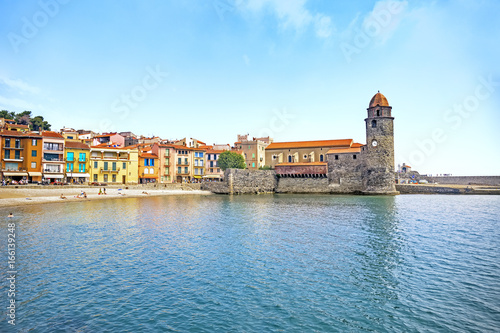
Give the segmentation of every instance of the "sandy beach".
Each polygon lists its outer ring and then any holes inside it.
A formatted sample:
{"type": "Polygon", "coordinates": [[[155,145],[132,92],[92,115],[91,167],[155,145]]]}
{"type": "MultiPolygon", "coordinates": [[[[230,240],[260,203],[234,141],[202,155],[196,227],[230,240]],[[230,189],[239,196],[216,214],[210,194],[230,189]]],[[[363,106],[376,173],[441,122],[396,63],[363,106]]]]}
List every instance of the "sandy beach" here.
{"type": "Polygon", "coordinates": [[[66,188],[63,187],[59,188],[19,188],[15,189],[9,188],[4,188],[0,189],[0,207],[19,206],[47,203],[60,202],[68,202],[111,199],[135,197],[164,196],[167,195],[211,195],[211,192],[198,190],[166,189],[130,189],[106,188],[106,195],[103,194],[99,195],[99,187],[66,188]],[[82,191],[86,192],[87,198],[77,197],[82,191]],[[62,194],[66,199],[60,199],[62,194]]]}

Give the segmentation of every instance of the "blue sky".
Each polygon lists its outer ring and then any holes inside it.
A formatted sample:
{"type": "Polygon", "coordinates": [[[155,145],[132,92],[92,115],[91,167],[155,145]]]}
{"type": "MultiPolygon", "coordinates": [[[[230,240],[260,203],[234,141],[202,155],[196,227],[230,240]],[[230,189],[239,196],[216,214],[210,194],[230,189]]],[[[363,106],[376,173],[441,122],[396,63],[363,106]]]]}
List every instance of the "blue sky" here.
{"type": "Polygon", "coordinates": [[[365,144],[364,120],[370,99],[379,90],[389,99],[395,120],[396,164],[406,162],[422,173],[451,173],[457,175],[500,175],[499,125],[500,121],[500,1],[379,1],[257,0],[98,1],[54,0],[28,1],[0,0],[0,12],[4,13],[0,28],[0,108],[16,112],[30,110],[45,117],[57,130],[64,126],[99,131],[117,130],[170,138],[195,137],[208,143],[234,143],[237,133],[253,136],[270,135],[277,141],[292,141],[351,138],[365,144]]]}

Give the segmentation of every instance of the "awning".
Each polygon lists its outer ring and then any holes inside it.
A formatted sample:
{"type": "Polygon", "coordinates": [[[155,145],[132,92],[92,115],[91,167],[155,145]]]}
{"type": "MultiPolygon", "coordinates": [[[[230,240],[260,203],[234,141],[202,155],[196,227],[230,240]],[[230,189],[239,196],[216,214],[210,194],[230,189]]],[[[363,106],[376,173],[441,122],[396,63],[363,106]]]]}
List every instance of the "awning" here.
{"type": "Polygon", "coordinates": [[[46,174],[45,173],[44,178],[48,178],[48,179],[52,178],[56,179],[60,179],[64,178],[64,175],[58,174],[46,174]]]}
{"type": "Polygon", "coordinates": [[[222,176],[218,175],[207,175],[203,176],[203,178],[219,178],[222,176]]]}
{"type": "Polygon", "coordinates": [[[199,179],[203,178],[200,176],[199,176],[196,175],[192,177],[199,179]]]}
{"type": "Polygon", "coordinates": [[[80,178],[90,178],[90,174],[86,173],[67,173],[66,175],[67,177],[80,178]]]}
{"type": "Polygon", "coordinates": [[[29,174],[29,176],[35,177],[42,176],[42,173],[40,172],[28,172],[29,174]]]}
{"type": "Polygon", "coordinates": [[[3,176],[28,176],[28,173],[26,172],[3,172],[3,176]]]}

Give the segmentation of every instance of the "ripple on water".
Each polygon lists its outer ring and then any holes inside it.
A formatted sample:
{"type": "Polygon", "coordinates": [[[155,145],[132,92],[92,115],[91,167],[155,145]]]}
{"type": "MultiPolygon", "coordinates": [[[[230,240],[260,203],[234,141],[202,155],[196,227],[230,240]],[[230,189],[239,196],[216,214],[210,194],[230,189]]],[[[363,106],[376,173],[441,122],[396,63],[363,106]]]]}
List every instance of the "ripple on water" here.
{"type": "MultiPolygon", "coordinates": [[[[57,331],[93,332],[100,331],[196,331],[203,332],[226,331],[251,332],[274,331],[301,332],[308,331],[387,332],[448,331],[452,332],[495,331],[500,330],[500,227],[500,200],[495,196],[416,196],[382,197],[279,195],[190,197],[189,196],[98,201],[90,203],[70,203],[20,208],[16,216],[18,235],[18,328],[22,331],[50,332],[57,331]]],[[[6,228],[0,231],[0,247],[5,248],[6,228]]],[[[7,328],[4,320],[0,325],[2,333],[7,328]]],[[[5,294],[7,286],[1,285],[0,292],[5,294]]],[[[0,278],[5,279],[5,270],[0,273],[0,278]]]]}

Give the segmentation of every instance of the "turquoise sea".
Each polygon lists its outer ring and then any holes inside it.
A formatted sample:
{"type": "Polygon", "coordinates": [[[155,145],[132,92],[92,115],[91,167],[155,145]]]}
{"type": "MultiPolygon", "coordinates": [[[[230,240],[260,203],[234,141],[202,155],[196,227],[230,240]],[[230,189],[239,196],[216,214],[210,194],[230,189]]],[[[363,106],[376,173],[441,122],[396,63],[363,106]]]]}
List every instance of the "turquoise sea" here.
{"type": "Polygon", "coordinates": [[[126,198],[125,199],[53,204],[0,210],[2,225],[0,232],[0,294],[1,305],[0,332],[500,332],[500,196],[403,195],[392,197],[305,195],[193,196],[126,198]],[[8,223],[16,223],[16,326],[8,324],[9,286],[7,260],[8,223]],[[5,218],[10,210],[16,215],[13,219],[5,218]]]}

